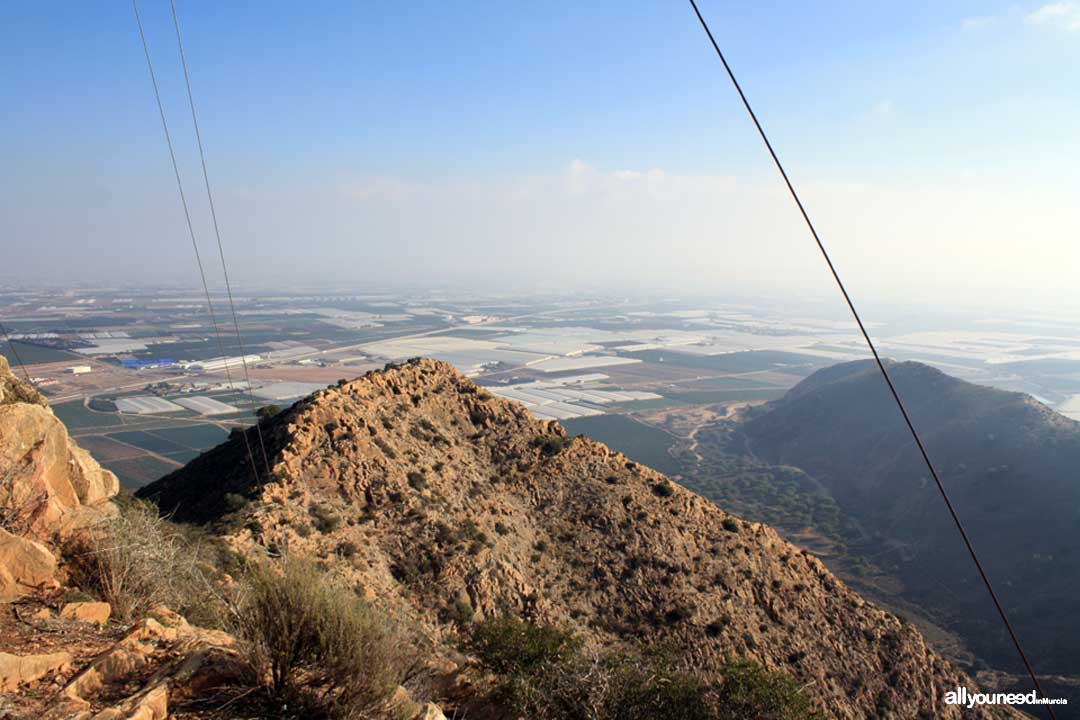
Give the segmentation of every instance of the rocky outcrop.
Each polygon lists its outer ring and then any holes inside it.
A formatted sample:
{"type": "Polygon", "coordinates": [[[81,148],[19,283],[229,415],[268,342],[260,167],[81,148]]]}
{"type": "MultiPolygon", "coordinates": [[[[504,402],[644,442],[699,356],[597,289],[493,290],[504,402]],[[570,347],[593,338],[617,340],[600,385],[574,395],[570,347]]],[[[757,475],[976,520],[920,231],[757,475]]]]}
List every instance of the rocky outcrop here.
{"type": "Polygon", "coordinates": [[[111,615],[111,608],[109,604],[104,602],[72,602],[64,604],[60,612],[60,617],[101,625],[107,623],[111,615]]]}
{"type": "Polygon", "coordinates": [[[6,358],[0,355],[0,405],[14,404],[18,403],[25,404],[35,404],[47,408],[47,400],[28,383],[18,378],[11,370],[6,358]]]}
{"type": "Polygon", "coordinates": [[[50,548],[80,529],[101,520],[116,511],[109,499],[119,491],[117,476],[102,467],[70,438],[65,427],[53,414],[42,396],[12,373],[6,361],[0,356],[0,601],[10,601],[49,583],[57,563],[50,548]]]}
{"type": "Polygon", "coordinates": [[[102,651],[65,683],[43,710],[41,720],[163,720],[169,716],[170,697],[197,697],[211,689],[237,682],[245,670],[233,647],[234,639],[226,633],[201,629],[190,625],[180,616],[165,608],[156,608],[150,617],[137,624],[120,639],[102,651]]]}
{"type": "Polygon", "coordinates": [[[61,651],[47,654],[27,655],[23,656],[0,652],[0,692],[12,692],[49,674],[66,668],[72,663],[72,657],[70,653],[61,651]]]}
{"type": "Polygon", "coordinates": [[[10,602],[33,592],[51,589],[58,585],[56,578],[57,560],[47,547],[32,539],[15,535],[0,528],[0,602],[10,602]]]}
{"type": "MultiPolygon", "coordinates": [[[[319,392],[261,427],[272,465],[269,477],[247,466],[240,436],[141,491],[179,519],[212,522],[236,551],[261,557],[297,552],[315,557],[352,586],[428,636],[435,647],[453,646],[460,623],[508,612],[572,628],[590,643],[613,648],[635,642],[675,648],[701,675],[716,678],[728,657],[745,657],[795,676],[818,706],[833,718],[926,717],[959,718],[960,711],[941,702],[947,690],[971,681],[931,649],[915,628],[857,596],[813,557],[781,539],[770,527],[741,520],[599,443],[568,436],[558,423],[536,421],[523,406],[493,397],[444,363],[419,359],[319,392]]],[[[964,717],[990,717],[976,708],[964,717]]]]}

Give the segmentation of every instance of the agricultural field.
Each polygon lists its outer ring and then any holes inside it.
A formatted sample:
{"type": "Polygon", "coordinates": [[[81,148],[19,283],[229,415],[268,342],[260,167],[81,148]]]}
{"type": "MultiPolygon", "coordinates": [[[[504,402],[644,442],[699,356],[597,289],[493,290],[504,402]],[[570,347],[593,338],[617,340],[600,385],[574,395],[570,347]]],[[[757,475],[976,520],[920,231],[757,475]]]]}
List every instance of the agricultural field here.
{"type": "Polygon", "coordinates": [[[217,425],[207,423],[205,424],[182,426],[151,431],[153,435],[191,450],[205,450],[213,447],[224,441],[228,436],[228,432],[217,425]]]}
{"type": "Polygon", "coordinates": [[[788,373],[803,376],[809,375],[815,370],[834,364],[834,360],[813,355],[771,350],[734,352],[711,355],[685,353],[666,350],[645,350],[641,351],[621,353],[627,357],[636,358],[649,363],[674,365],[680,367],[734,373],[745,373],[766,370],[782,370],[788,373]]]}
{"type": "Polygon", "coordinates": [[[663,393],[668,399],[689,405],[726,403],[753,400],[772,400],[780,397],[786,392],[785,388],[770,387],[772,388],[748,389],[670,391],[663,393]]]}
{"type": "Polygon", "coordinates": [[[80,362],[85,359],[77,354],[72,352],[16,341],[9,344],[5,342],[0,343],[0,351],[12,367],[17,368],[16,354],[23,364],[32,365],[44,363],[63,362],[71,363],[80,362]]]}
{"type": "Polygon", "coordinates": [[[130,445],[155,454],[161,454],[180,451],[187,449],[154,433],[138,430],[109,433],[108,438],[130,445]]]}
{"type": "Polygon", "coordinates": [[[678,440],[665,431],[641,422],[627,415],[599,415],[599,416],[575,418],[562,421],[563,426],[571,435],[581,434],[623,453],[633,460],[666,474],[677,474],[681,468],[669,452],[678,440]]]}
{"type": "Polygon", "coordinates": [[[168,461],[149,455],[141,455],[133,458],[104,462],[100,463],[105,467],[116,474],[122,486],[133,490],[148,484],[182,466],[183,462],[175,461],[168,461]]]}

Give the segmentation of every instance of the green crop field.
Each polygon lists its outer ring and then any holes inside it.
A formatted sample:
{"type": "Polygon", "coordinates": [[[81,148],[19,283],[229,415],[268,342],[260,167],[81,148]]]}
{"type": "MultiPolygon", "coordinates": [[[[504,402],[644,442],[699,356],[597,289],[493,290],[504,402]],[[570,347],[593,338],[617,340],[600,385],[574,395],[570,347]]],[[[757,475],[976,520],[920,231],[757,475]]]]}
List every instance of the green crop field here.
{"type": "Polygon", "coordinates": [[[645,351],[620,353],[624,356],[637,358],[649,363],[659,363],[680,367],[728,372],[747,372],[782,369],[786,372],[799,375],[810,375],[814,370],[834,364],[833,360],[816,356],[779,351],[749,351],[712,355],[700,355],[670,351],[649,350],[645,351]]]}
{"type": "Polygon", "coordinates": [[[86,408],[80,400],[51,405],[53,412],[65,425],[72,432],[82,429],[106,427],[122,424],[117,414],[95,412],[86,408]]]}
{"type": "Polygon", "coordinates": [[[188,448],[147,431],[136,430],[111,433],[106,437],[133,445],[153,453],[166,453],[182,451],[188,448]]]}
{"type": "Polygon", "coordinates": [[[228,436],[228,432],[215,425],[209,424],[200,424],[187,426],[153,430],[152,434],[187,449],[202,450],[208,449],[222,443],[228,436]]]}
{"type": "Polygon", "coordinates": [[[628,457],[663,473],[674,474],[679,472],[680,466],[668,452],[677,440],[665,431],[645,424],[625,415],[601,415],[590,417],[583,417],[560,421],[564,428],[572,434],[583,434],[616,450],[622,452],[628,457]]]}
{"type": "Polygon", "coordinates": [[[16,353],[23,364],[30,365],[34,364],[67,361],[78,361],[86,359],[75,353],[16,341],[11,343],[0,343],[0,352],[17,371],[17,362],[15,358],[16,353]]]}
{"type": "Polygon", "coordinates": [[[166,453],[165,457],[178,462],[185,464],[189,462],[200,455],[202,453],[197,450],[182,450],[182,451],[166,453]]]}
{"type": "Polygon", "coordinates": [[[123,486],[130,489],[136,489],[148,484],[173,471],[177,466],[147,455],[139,456],[139,457],[103,463],[101,464],[116,474],[123,486]]]}
{"type": "Polygon", "coordinates": [[[744,401],[753,400],[772,400],[783,396],[787,390],[782,388],[772,387],[771,388],[728,390],[705,390],[682,392],[664,392],[665,397],[684,403],[694,405],[744,401]]]}

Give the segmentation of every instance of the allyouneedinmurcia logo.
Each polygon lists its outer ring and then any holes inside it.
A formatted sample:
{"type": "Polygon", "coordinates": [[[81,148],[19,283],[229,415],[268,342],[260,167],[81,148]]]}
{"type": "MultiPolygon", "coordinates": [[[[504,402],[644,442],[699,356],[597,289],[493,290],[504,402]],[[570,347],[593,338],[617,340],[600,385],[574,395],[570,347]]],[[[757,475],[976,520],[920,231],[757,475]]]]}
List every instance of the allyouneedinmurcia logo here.
{"type": "Polygon", "coordinates": [[[955,690],[948,691],[945,695],[945,703],[949,705],[960,705],[970,709],[978,705],[1067,705],[1067,700],[1063,698],[1041,698],[1034,689],[1028,693],[975,693],[962,686],[958,686],[955,690]]]}

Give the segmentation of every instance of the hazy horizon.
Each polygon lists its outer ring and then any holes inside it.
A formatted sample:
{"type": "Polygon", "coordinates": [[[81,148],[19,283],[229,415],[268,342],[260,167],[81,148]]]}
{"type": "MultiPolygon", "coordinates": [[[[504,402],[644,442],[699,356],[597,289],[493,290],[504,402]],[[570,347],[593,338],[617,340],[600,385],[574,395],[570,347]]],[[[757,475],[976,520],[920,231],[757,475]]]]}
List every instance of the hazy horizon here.
{"type": "MultiPolygon", "coordinates": [[[[421,5],[415,8],[261,5],[256,9],[180,1],[179,9],[231,276],[240,287],[316,283],[470,287],[480,290],[632,290],[837,302],[829,275],[689,9],[680,5],[547,4],[541,8],[421,5]]],[[[1072,3],[917,3],[899,8],[830,5],[812,8],[703,2],[704,11],[787,165],[856,301],[901,307],[947,302],[966,307],[1072,309],[1080,306],[1070,269],[1080,265],[1080,216],[1069,188],[1076,186],[1080,92],[1069,76],[1080,57],[1080,5],[1072,3]]],[[[130,6],[72,6],[65,14],[22,2],[13,11],[11,41],[0,53],[13,72],[0,81],[9,109],[0,120],[10,171],[3,180],[0,230],[8,240],[0,282],[196,284],[197,276],[130,6]]],[[[142,10],[204,257],[216,283],[216,259],[167,4],[143,0],[142,10]]]]}

